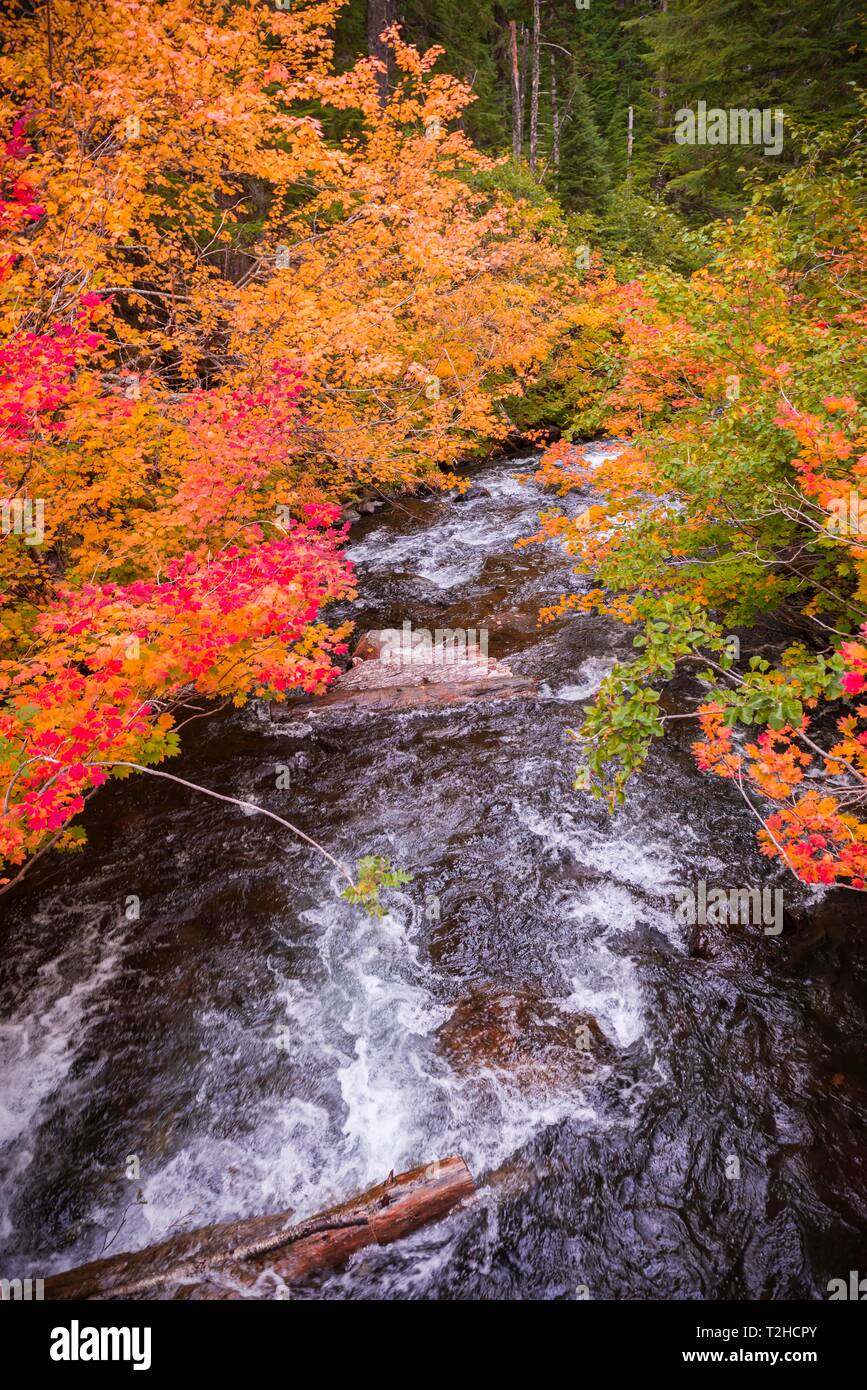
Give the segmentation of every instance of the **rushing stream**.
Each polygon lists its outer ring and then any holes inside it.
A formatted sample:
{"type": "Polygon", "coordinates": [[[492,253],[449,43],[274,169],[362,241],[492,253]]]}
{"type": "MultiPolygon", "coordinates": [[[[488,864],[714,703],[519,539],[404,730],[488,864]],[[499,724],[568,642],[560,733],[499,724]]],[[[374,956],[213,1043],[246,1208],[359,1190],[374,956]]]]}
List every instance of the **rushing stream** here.
{"type": "Polygon", "coordinates": [[[273,824],[150,778],[110,784],[87,808],[88,848],[41,864],[3,903],[0,1028],[0,1275],[42,1275],[212,1221],[294,1207],[301,1217],[414,1164],[460,1152],[481,1184],[477,1202],[391,1248],[363,1251],[348,1268],[292,1291],[295,1298],[576,1298],[748,1298],[825,1297],[827,1280],[864,1266],[867,942],[851,896],[800,893],[759,856],[744,805],[730,788],[694,770],[688,721],[679,722],[616,817],[570,786],[576,751],[565,735],[632,634],[602,618],[572,617],[538,629],[536,611],[570,586],[569,560],[551,546],[513,550],[545,503],[538,489],[516,478],[534,459],[496,461],[474,475],[480,496],[411,501],[356,526],[351,545],[361,597],[346,609],[359,627],[486,627],[490,653],[541,682],[539,697],[376,715],[348,706],[326,719],[273,723],[264,705],[190,724],[174,772],[287,815],[347,863],[374,852],[415,874],[379,921],[342,902],[331,866],[273,824]],[[749,926],[718,930],[700,944],[675,912],[680,885],[782,885],[786,928],[777,938],[749,926]],[[502,1066],[484,1019],[513,1007],[526,1016],[518,1065],[502,1066]],[[570,1065],[571,1026],[592,1014],[611,1046],[583,1074],[570,1065]],[[441,1027],[454,1014],[469,1021],[462,1053],[447,1048],[441,1027]],[[127,1177],[127,1156],[139,1160],[140,1178],[127,1177]]]}

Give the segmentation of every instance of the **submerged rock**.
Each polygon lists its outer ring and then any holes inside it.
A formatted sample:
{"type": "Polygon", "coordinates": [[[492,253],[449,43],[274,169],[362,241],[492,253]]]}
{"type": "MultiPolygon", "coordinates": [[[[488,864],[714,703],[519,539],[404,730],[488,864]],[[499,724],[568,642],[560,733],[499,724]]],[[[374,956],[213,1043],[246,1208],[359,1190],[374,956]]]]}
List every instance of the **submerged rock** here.
{"type": "Polygon", "coordinates": [[[476,990],[459,1002],[449,1019],[438,1030],[439,1047],[455,1071],[465,1075],[491,1070],[507,1073],[520,1085],[571,1086],[581,1084],[595,1068],[610,1061],[614,1050],[593,1015],[573,1013],[531,989],[500,990],[488,987],[476,990]]]}
{"type": "Polygon", "coordinates": [[[404,582],[411,590],[414,596],[427,605],[439,608],[446,608],[450,606],[451,598],[434,581],[422,575],[411,572],[397,573],[393,578],[399,582],[404,582]]]}
{"type": "Polygon", "coordinates": [[[525,611],[518,609],[506,609],[498,612],[487,620],[487,625],[490,630],[497,631],[528,633],[538,636],[540,629],[538,613],[538,608],[534,608],[530,611],[525,611]]]}

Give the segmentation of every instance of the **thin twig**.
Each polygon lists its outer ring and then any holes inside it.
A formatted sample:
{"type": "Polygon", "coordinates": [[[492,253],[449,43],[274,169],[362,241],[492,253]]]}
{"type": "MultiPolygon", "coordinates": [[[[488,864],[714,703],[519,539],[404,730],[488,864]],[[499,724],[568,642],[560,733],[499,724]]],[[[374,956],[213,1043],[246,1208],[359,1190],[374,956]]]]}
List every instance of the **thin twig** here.
{"type": "MultiPolygon", "coordinates": [[[[266,816],[285,828],[315,849],[336,867],[352,888],[357,888],[348,869],[325,848],[291,822],[262,806],[228,795],[220,793],[208,788],[159,769],[149,767],[125,760],[91,761],[87,767],[104,767],[108,768],[123,767],[167,780],[229,804],[234,805],[245,811],[266,816]]],[[[45,757],[44,762],[57,763],[57,759],[45,757]]]]}

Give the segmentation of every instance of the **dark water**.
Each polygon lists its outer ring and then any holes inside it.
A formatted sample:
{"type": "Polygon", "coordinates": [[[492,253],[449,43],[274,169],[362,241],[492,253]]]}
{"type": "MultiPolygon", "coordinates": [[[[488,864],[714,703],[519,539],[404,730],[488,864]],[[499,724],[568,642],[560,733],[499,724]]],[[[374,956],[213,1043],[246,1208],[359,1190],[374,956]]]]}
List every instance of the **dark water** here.
{"type": "Polygon", "coordinates": [[[21,890],[3,900],[0,1049],[0,1275],[40,1275],[211,1221],[294,1206],[302,1216],[413,1164],[459,1151],[481,1182],[477,1204],[387,1250],[366,1251],[345,1271],[293,1291],[298,1298],[571,1298],[585,1285],[591,1298],[824,1298],[827,1280],[867,1266],[864,1127],[867,946],[855,895],[811,896],[781,879],[759,855],[742,804],[725,786],[694,771],[684,721],[615,818],[571,787],[573,753],[565,734],[631,634],[601,619],[578,617],[535,630],[534,613],[569,585],[568,562],[552,547],[513,551],[544,499],[513,477],[533,460],[495,462],[477,477],[490,495],[466,501],[419,501],[366,524],[353,546],[362,596],[351,610],[361,630],[373,626],[488,627],[491,653],[543,682],[539,699],[383,716],[346,712],[324,723],[272,724],[264,707],[191,725],[174,772],[282,812],[347,862],[381,853],[416,875],[378,922],[341,902],[331,867],[271,824],[154,780],[111,785],[88,809],[89,848],[39,867],[21,890]],[[437,1029],[479,995],[532,997],[562,1042],[571,1021],[593,1014],[613,1048],[606,1060],[578,1079],[544,1029],[526,1039],[518,1071],[501,1070],[483,1049],[456,1071],[437,1029]],[[718,929],[699,957],[675,912],[675,890],[701,879],[718,886],[783,884],[787,930],[769,938],[756,927],[718,929]],[[142,1177],[125,1176],[133,1153],[142,1177]]]}

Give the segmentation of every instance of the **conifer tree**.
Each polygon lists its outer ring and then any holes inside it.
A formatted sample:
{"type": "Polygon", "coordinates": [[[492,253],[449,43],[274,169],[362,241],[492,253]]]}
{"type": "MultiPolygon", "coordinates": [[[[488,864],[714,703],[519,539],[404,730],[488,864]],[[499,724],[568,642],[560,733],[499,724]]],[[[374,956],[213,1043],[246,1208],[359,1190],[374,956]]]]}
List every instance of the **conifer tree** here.
{"type": "Polygon", "coordinates": [[[594,121],[593,110],[583,79],[577,78],[571,95],[568,113],[564,118],[561,148],[561,159],[557,190],[564,207],[570,211],[601,212],[611,181],[605,146],[594,121]]]}

